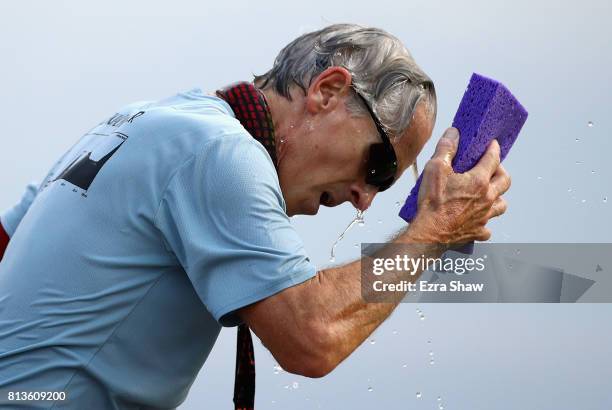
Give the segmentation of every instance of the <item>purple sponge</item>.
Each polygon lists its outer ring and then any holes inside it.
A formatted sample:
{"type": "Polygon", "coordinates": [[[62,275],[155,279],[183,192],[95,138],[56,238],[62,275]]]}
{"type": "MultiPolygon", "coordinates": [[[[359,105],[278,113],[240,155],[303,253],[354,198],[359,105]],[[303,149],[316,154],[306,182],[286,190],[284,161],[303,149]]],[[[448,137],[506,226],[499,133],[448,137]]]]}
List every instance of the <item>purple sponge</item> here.
{"type": "MultiPolygon", "coordinates": [[[[452,164],[454,170],[458,173],[466,172],[475,166],[492,140],[497,139],[501,149],[501,161],[505,158],[518,135],[529,114],[525,109],[503,84],[483,76],[474,73],[465,92],[453,121],[453,126],[460,131],[460,138],[457,152],[452,164]]],[[[406,222],[411,222],[416,215],[418,194],[422,178],[422,173],[416,182],[399,214],[406,222]]]]}

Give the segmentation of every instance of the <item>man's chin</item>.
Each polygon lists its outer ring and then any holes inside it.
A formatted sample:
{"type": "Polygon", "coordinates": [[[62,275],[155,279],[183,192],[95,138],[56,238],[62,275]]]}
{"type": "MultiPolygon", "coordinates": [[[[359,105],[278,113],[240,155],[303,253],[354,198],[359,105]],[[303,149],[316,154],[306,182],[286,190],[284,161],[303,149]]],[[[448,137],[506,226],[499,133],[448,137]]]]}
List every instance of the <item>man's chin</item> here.
{"type": "Polygon", "coordinates": [[[293,207],[288,207],[286,214],[290,217],[298,215],[317,215],[320,205],[317,201],[317,203],[304,203],[297,209],[293,207]]]}
{"type": "Polygon", "coordinates": [[[317,214],[319,210],[320,204],[318,201],[313,201],[309,202],[305,202],[300,210],[299,214],[306,215],[315,215],[317,214]]]}
{"type": "Polygon", "coordinates": [[[315,203],[317,204],[312,204],[307,206],[303,213],[305,215],[315,215],[318,213],[319,207],[319,203],[315,203]]]}

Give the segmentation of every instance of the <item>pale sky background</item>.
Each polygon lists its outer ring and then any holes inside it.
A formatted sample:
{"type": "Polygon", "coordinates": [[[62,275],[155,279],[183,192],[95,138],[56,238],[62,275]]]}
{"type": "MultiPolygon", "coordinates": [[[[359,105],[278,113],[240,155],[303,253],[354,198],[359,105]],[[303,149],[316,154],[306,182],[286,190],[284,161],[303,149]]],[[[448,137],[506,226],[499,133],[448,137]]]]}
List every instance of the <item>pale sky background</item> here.
{"type": "MultiPolygon", "coordinates": [[[[208,90],[267,71],[280,48],[300,34],[339,21],[382,27],[400,38],[435,82],[439,98],[439,115],[433,137],[420,157],[422,166],[442,131],[449,125],[472,71],[503,81],[529,111],[529,118],[505,164],[513,178],[507,215],[491,224],[496,242],[611,242],[612,170],[609,159],[612,148],[612,53],[611,4],[608,0],[560,1],[387,1],[312,1],[301,3],[273,1],[176,2],[111,0],[94,5],[76,1],[25,1],[0,3],[0,71],[1,93],[0,210],[18,201],[26,182],[42,178],[55,159],[96,123],[131,101],[161,98],[196,86],[208,90]]],[[[612,408],[611,305],[554,305],[420,305],[427,319],[420,321],[412,303],[401,306],[373,337],[326,379],[313,380],[273,371],[274,358],[257,343],[257,409],[438,409],[438,395],[445,409],[598,410],[612,408]],[[429,364],[429,350],[434,352],[434,365],[429,364]]],[[[224,330],[181,410],[231,408],[235,346],[235,329],[224,330]]],[[[350,232],[338,249],[338,263],[358,256],[357,243],[382,241],[404,225],[395,202],[404,200],[414,181],[408,171],[400,182],[378,199],[366,214],[366,225],[350,232]]],[[[330,246],[355,213],[347,204],[312,217],[296,217],[294,222],[315,262],[320,266],[328,265],[330,246]]]]}

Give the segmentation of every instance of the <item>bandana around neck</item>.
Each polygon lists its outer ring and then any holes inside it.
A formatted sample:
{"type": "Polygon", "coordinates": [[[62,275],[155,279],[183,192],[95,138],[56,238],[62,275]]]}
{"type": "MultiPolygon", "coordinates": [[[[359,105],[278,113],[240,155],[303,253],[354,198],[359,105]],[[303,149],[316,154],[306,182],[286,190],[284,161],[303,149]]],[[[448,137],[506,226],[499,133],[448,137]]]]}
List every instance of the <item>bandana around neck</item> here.
{"type": "MultiPolygon", "coordinates": [[[[216,92],[217,96],[227,102],[233,110],[236,117],[251,136],[261,143],[269,154],[276,169],[277,161],[274,128],[271,114],[264,94],[252,84],[247,82],[238,82],[216,92]]],[[[253,410],[255,393],[255,363],[254,352],[250,330],[246,324],[238,325],[234,394],[233,400],[236,410],[253,410]]]]}
{"type": "Polygon", "coordinates": [[[272,159],[273,164],[277,167],[275,136],[272,118],[267,102],[263,93],[252,84],[248,82],[238,82],[216,92],[217,96],[227,102],[233,110],[236,117],[247,131],[264,146],[272,159]]]}

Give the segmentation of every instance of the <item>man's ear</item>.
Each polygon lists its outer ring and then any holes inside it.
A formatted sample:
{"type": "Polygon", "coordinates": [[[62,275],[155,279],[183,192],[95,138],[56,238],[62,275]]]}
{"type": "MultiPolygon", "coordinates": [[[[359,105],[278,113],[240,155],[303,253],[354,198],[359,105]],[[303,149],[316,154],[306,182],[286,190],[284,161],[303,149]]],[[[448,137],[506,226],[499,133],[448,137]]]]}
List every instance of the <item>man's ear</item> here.
{"type": "Polygon", "coordinates": [[[343,67],[334,66],[328,68],[318,75],[311,83],[307,91],[306,100],[306,110],[312,114],[323,111],[333,111],[339,103],[343,100],[350,91],[352,82],[352,77],[349,71],[343,67]]]}

